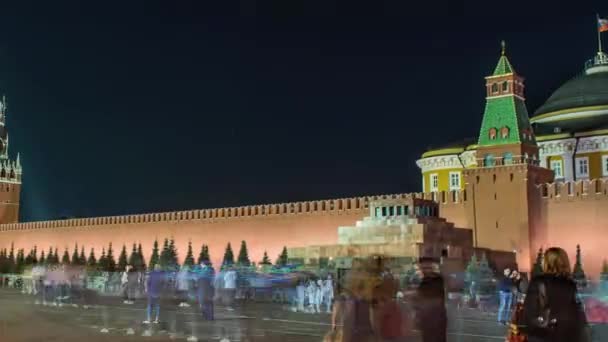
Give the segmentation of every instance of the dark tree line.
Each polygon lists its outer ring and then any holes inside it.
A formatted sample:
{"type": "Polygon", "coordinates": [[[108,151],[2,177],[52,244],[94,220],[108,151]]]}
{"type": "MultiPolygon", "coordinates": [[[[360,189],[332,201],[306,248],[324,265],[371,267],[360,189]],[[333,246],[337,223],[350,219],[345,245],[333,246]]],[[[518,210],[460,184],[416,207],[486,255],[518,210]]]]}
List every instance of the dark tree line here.
{"type": "MultiPolygon", "coordinates": [[[[26,255],[23,249],[15,250],[12,243],[10,249],[0,249],[0,273],[22,273],[25,268],[38,264],[45,265],[66,265],[85,266],[92,271],[111,272],[121,272],[125,270],[127,265],[132,265],[138,270],[153,269],[157,264],[164,270],[178,270],[180,266],[177,250],[173,239],[164,238],[162,251],[159,247],[158,239],[154,241],[149,264],[145,261],[142,250],[142,245],[134,243],[129,251],[126,245],[122,246],[117,261],[115,257],[114,248],[110,242],[107,248],[102,248],[101,255],[97,258],[95,250],[91,248],[87,257],[85,253],[85,247],[76,245],[70,254],[67,247],[60,257],[58,248],[49,247],[48,252],[41,250],[39,255],[36,245],[26,255]]],[[[236,261],[230,242],[227,244],[224,254],[222,266],[231,266],[248,267],[253,264],[250,260],[246,242],[242,240],[236,261]]],[[[183,264],[187,266],[203,263],[211,264],[208,245],[203,244],[195,261],[192,244],[190,241],[183,264]]],[[[288,262],[287,250],[285,246],[275,262],[276,266],[285,266],[288,262]]],[[[272,265],[270,259],[265,250],[261,265],[272,265]]]]}

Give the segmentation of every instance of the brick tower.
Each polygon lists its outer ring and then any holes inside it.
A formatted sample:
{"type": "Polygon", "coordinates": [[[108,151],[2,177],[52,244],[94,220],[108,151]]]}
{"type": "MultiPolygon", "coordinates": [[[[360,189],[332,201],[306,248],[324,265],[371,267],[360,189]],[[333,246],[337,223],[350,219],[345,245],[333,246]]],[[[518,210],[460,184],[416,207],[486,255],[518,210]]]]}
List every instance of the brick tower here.
{"type": "Polygon", "coordinates": [[[6,100],[4,96],[0,104],[0,224],[18,222],[19,216],[20,193],[21,187],[22,170],[19,153],[14,161],[10,159],[8,154],[9,138],[6,126],[6,100]]]}
{"type": "Polygon", "coordinates": [[[525,103],[523,78],[516,73],[505,54],[505,47],[503,42],[502,53],[493,74],[486,78],[486,104],[476,150],[477,167],[464,170],[465,187],[473,202],[467,213],[468,220],[473,228],[474,243],[476,247],[488,248],[504,251],[512,251],[516,253],[519,267],[523,270],[529,269],[533,256],[530,252],[531,242],[537,240],[535,235],[541,233],[536,230],[540,203],[540,197],[536,185],[553,179],[553,172],[539,166],[538,149],[530,123],[525,103]]]}

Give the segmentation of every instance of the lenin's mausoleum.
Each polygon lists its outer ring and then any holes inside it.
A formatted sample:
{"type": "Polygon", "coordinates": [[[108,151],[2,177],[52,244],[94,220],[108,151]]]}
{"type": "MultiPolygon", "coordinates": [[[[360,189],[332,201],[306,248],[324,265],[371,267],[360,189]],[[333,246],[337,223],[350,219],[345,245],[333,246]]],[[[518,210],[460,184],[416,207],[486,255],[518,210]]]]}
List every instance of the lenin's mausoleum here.
{"type": "Polygon", "coordinates": [[[141,243],[147,261],[155,239],[173,238],[181,258],[185,256],[189,240],[196,247],[207,243],[214,264],[219,265],[228,241],[236,248],[242,240],[246,240],[252,261],[260,261],[265,250],[272,259],[286,246],[293,256],[304,258],[330,257],[361,253],[379,253],[416,256],[421,254],[466,256],[473,249],[485,250],[494,255],[514,255],[521,270],[529,270],[539,248],[555,245],[565,248],[573,259],[577,244],[581,245],[585,269],[591,277],[598,277],[603,259],[608,257],[608,133],[608,56],[600,51],[580,74],[565,83],[530,117],[525,102],[524,81],[505,55],[504,48],[494,71],[485,78],[485,108],[478,137],[425,152],[417,162],[422,172],[422,189],[420,193],[335,199],[211,209],[18,223],[19,199],[22,171],[18,156],[13,162],[8,156],[8,136],[4,123],[5,105],[2,101],[0,112],[0,248],[24,249],[26,253],[36,246],[39,251],[57,248],[61,254],[66,247],[71,251],[76,243],[88,252],[94,247],[97,257],[110,242],[117,251],[125,244],[141,243]]]}

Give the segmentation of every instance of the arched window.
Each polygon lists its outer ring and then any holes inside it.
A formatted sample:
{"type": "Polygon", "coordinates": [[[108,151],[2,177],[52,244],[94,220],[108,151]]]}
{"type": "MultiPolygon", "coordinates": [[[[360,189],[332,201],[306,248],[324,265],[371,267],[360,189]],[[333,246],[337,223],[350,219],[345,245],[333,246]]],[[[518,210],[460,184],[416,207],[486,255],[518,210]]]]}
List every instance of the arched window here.
{"type": "Polygon", "coordinates": [[[509,87],[507,80],[506,82],[505,80],[502,84],[502,91],[504,92],[508,91],[509,87]]]}
{"type": "Polygon", "coordinates": [[[493,140],[495,139],[497,134],[497,129],[493,127],[491,128],[490,128],[488,133],[489,139],[493,140]]]}
{"type": "Polygon", "coordinates": [[[503,126],[500,131],[500,137],[503,139],[505,139],[509,137],[509,131],[510,131],[508,127],[507,126],[503,126]]]}
{"type": "Polygon", "coordinates": [[[509,165],[513,164],[513,156],[511,152],[505,152],[503,156],[503,165],[509,165]]]}
{"type": "Polygon", "coordinates": [[[492,83],[491,90],[491,91],[493,94],[498,92],[498,86],[495,82],[493,85],[492,83]]]}
{"type": "Polygon", "coordinates": [[[486,167],[490,167],[495,165],[495,160],[493,154],[488,154],[484,156],[484,166],[486,167]]]}

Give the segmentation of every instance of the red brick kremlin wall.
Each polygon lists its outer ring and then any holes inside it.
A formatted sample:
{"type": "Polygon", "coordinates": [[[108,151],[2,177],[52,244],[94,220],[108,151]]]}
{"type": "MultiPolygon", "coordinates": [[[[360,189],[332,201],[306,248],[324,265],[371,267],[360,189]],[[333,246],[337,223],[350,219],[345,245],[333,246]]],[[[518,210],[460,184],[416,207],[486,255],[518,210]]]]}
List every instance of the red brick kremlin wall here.
{"type": "Polygon", "coordinates": [[[279,204],[147,214],[7,224],[0,225],[0,248],[9,248],[12,242],[16,249],[23,248],[27,254],[33,246],[37,246],[39,254],[43,249],[47,254],[50,247],[57,247],[61,257],[65,248],[72,254],[75,245],[84,246],[87,258],[91,248],[95,248],[95,254],[98,259],[101,254],[101,250],[111,242],[116,260],[125,243],[130,254],[133,242],[141,243],[146,259],[149,260],[154,240],[158,239],[161,250],[164,238],[173,237],[181,260],[186,256],[188,241],[192,241],[194,256],[198,256],[202,244],[208,244],[213,265],[220,265],[226,245],[230,241],[236,258],[242,240],[246,240],[251,261],[260,262],[266,250],[273,263],[284,246],[291,247],[312,245],[335,244],[338,239],[337,232],[339,226],[353,226],[357,220],[369,215],[368,203],[377,199],[405,197],[411,195],[390,195],[279,204]]]}
{"type": "MultiPolygon", "coordinates": [[[[529,203],[534,202],[533,210],[530,214],[530,254],[534,257],[539,248],[558,246],[564,248],[568,253],[573,266],[575,261],[577,243],[581,245],[583,267],[588,277],[598,279],[603,260],[608,258],[608,181],[598,180],[546,184],[539,186],[537,192],[530,194],[529,203]]],[[[456,192],[446,192],[434,194],[427,193],[421,196],[428,199],[435,198],[440,204],[440,216],[460,227],[474,227],[472,216],[473,204],[470,194],[463,190],[456,192]]],[[[508,208],[504,208],[505,215],[512,215],[508,208]]],[[[531,266],[519,265],[523,270],[531,266]]],[[[477,212],[478,217],[485,213],[477,212]]],[[[495,229],[493,226],[484,229],[495,229]]]]}

